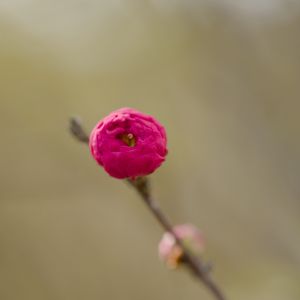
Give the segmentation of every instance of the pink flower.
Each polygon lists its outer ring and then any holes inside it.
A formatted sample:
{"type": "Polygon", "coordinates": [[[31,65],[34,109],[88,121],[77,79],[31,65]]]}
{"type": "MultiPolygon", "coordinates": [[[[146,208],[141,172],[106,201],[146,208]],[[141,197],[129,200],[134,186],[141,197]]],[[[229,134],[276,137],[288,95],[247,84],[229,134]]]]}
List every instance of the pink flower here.
{"type": "MultiPolygon", "coordinates": [[[[189,250],[192,255],[199,256],[203,252],[204,246],[204,238],[202,234],[194,225],[190,224],[182,224],[174,227],[173,231],[178,238],[182,241],[185,247],[189,250]]],[[[181,261],[183,257],[183,252],[181,248],[176,243],[175,239],[171,233],[165,232],[159,244],[158,249],[159,256],[162,261],[166,263],[168,267],[173,269],[177,267],[181,261]]]]}
{"type": "Polygon", "coordinates": [[[134,178],[138,176],[144,176],[153,172],[164,162],[167,151],[166,145],[167,141],[165,130],[161,124],[151,116],[142,113],[136,110],[129,108],[123,108],[113,112],[99,122],[91,132],[89,142],[91,153],[95,160],[113,177],[121,179],[126,178],[134,178]]]}

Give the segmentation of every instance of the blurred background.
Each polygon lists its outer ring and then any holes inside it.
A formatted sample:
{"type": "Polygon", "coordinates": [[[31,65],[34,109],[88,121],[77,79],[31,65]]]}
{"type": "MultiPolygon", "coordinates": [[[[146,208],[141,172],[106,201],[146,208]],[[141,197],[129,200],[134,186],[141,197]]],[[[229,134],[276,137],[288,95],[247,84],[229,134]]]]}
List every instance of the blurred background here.
{"type": "Polygon", "coordinates": [[[99,119],[117,108],[129,106],[153,115],[165,125],[169,140],[169,153],[167,161],[151,178],[155,195],[174,223],[192,222],[204,232],[207,242],[205,258],[214,263],[214,276],[230,299],[300,300],[300,143],[299,139],[300,127],[300,2],[296,0],[204,0],[200,1],[134,0],[87,1],[71,0],[1,0],[0,5],[0,125],[1,137],[0,178],[0,300],[29,300],[168,299],[212,299],[211,295],[185,271],[169,272],[157,258],[157,247],[162,231],[133,190],[121,181],[110,178],[92,159],[86,146],[75,141],[68,132],[68,118],[80,114],[87,130],[91,129],[99,119]]]}

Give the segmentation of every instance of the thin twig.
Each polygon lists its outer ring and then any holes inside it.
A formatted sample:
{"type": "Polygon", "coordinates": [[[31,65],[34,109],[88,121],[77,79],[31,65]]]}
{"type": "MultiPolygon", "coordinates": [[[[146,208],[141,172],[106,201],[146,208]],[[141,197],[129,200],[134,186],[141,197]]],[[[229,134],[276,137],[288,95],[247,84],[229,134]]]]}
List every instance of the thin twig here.
{"type": "Polygon", "coordinates": [[[163,213],[158,204],[151,195],[149,187],[149,180],[145,177],[140,177],[134,180],[128,179],[129,183],[134,186],[141,196],[148,207],[161,225],[165,230],[173,235],[175,239],[177,244],[181,247],[185,261],[189,266],[193,272],[207,287],[214,295],[216,299],[221,300],[225,300],[225,296],[221,290],[216,284],[211,277],[209,270],[210,268],[199,258],[192,255],[182,242],[177,236],[173,230],[173,227],[171,223],[164,213],[163,213]]]}
{"type": "Polygon", "coordinates": [[[71,133],[75,138],[81,142],[89,144],[89,137],[85,130],[83,129],[80,118],[78,117],[73,117],[70,119],[69,128],[71,133]]]}
{"type": "MultiPolygon", "coordinates": [[[[130,179],[127,180],[137,191],[141,196],[147,206],[153,214],[164,229],[171,234],[172,234],[176,242],[181,248],[183,252],[184,262],[189,266],[192,271],[202,282],[211,292],[217,300],[225,300],[225,297],[223,293],[216,283],[213,280],[210,273],[210,267],[206,264],[199,258],[192,255],[182,242],[173,231],[173,226],[169,220],[159,207],[158,203],[154,199],[151,195],[149,185],[149,180],[145,177],[139,177],[134,180],[130,179]]],[[[89,138],[82,126],[79,118],[71,118],[70,123],[70,130],[74,137],[81,142],[88,144],[89,138]]]]}

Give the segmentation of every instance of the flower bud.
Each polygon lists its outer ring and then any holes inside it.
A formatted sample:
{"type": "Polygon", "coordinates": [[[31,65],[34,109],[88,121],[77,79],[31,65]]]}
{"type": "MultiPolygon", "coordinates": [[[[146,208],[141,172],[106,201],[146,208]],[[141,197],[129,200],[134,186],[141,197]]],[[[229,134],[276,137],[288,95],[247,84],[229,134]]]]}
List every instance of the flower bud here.
{"type": "MultiPolygon", "coordinates": [[[[173,232],[182,242],[186,248],[192,255],[199,256],[203,252],[204,246],[204,239],[202,233],[194,226],[190,224],[182,224],[174,227],[173,232]]],[[[183,262],[184,254],[180,246],[178,246],[174,237],[170,232],[165,232],[159,244],[158,249],[159,256],[162,261],[166,263],[169,268],[174,269],[178,267],[179,263],[183,262]]]]}
{"type": "Polygon", "coordinates": [[[133,178],[147,175],[155,171],[164,161],[167,154],[167,141],[165,129],[160,123],[151,116],[142,113],[136,110],[129,108],[123,108],[113,112],[99,122],[91,132],[89,142],[90,150],[92,155],[99,165],[103,166],[106,172],[113,177],[121,179],[126,178],[133,178]]]}

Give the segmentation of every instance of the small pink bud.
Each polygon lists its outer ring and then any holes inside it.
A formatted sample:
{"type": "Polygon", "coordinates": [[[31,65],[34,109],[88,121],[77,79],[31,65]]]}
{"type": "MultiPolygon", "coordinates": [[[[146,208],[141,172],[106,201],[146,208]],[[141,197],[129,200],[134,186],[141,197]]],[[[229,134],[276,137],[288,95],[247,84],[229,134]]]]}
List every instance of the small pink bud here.
{"type": "Polygon", "coordinates": [[[129,108],[123,108],[113,112],[99,122],[91,132],[89,142],[91,153],[95,160],[113,177],[121,179],[126,178],[133,178],[147,175],[155,171],[164,161],[167,154],[167,140],[164,127],[156,120],[151,116],[142,113],[136,110],[129,108]]]}
{"type": "MultiPolygon", "coordinates": [[[[194,225],[188,224],[182,224],[174,227],[173,230],[174,234],[181,240],[184,245],[192,255],[199,256],[203,252],[204,246],[204,238],[202,234],[194,225]]],[[[165,232],[159,244],[158,249],[159,256],[162,261],[165,262],[168,267],[172,269],[176,268],[182,260],[183,256],[183,252],[181,248],[176,243],[176,241],[172,234],[165,232]]]]}

